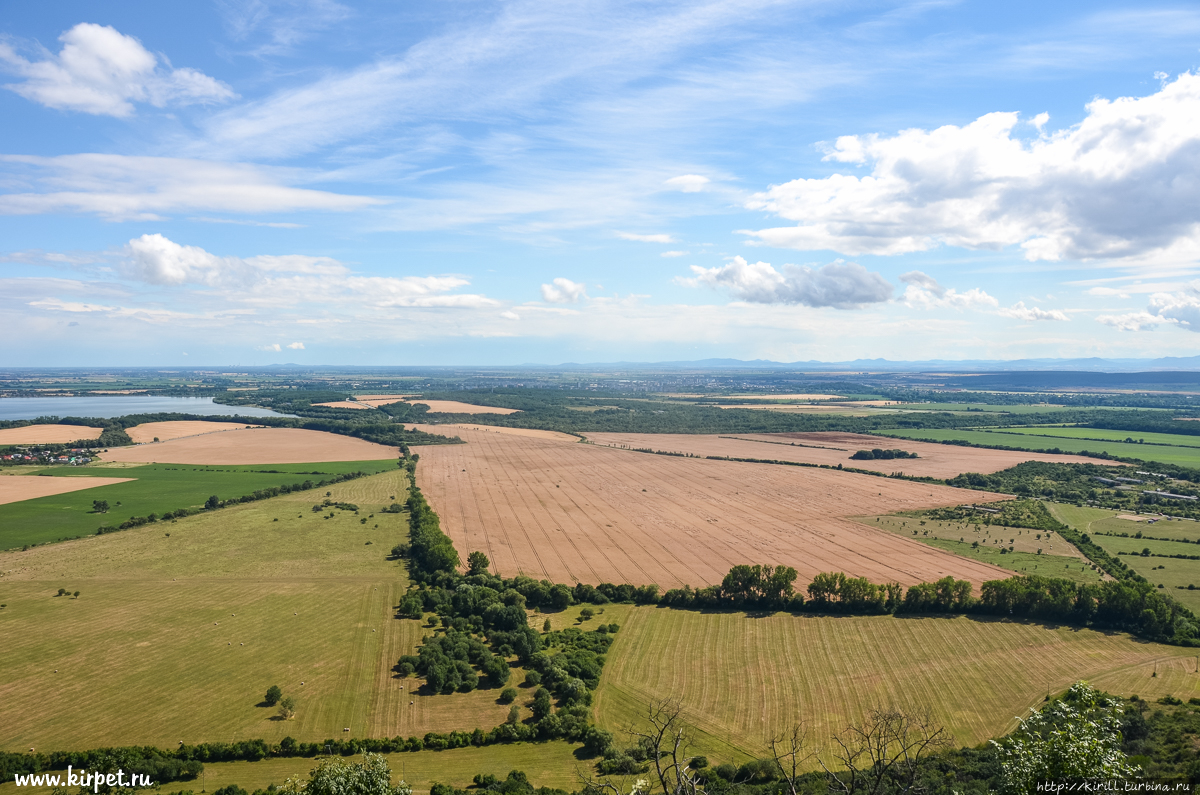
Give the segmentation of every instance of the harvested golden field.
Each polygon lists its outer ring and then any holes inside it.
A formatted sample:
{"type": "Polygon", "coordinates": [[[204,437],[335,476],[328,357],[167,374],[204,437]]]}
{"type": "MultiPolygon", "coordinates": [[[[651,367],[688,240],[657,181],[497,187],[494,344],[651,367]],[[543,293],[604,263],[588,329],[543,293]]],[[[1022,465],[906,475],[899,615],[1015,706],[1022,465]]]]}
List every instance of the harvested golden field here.
{"type": "Polygon", "coordinates": [[[104,461],[228,465],[375,460],[398,457],[399,449],[331,433],[291,428],[257,428],[247,429],[243,428],[182,438],[150,445],[109,449],[103,456],[104,461]]]}
{"type": "Polygon", "coordinates": [[[366,404],[353,401],[335,401],[331,402],[316,403],[311,405],[332,408],[355,409],[360,409],[365,410],[373,407],[366,404]]]}
{"type": "Polygon", "coordinates": [[[420,397],[416,394],[388,395],[371,394],[369,395],[356,395],[353,399],[358,402],[373,405],[378,405],[401,401],[404,401],[420,397]]]}
{"type": "Polygon", "coordinates": [[[810,401],[819,400],[838,400],[844,397],[840,395],[826,394],[795,393],[793,394],[767,394],[760,393],[756,394],[741,394],[729,395],[726,397],[742,399],[756,399],[764,401],[783,400],[806,400],[810,401]]]}
{"type": "Polygon", "coordinates": [[[170,421],[146,423],[126,429],[126,433],[138,444],[149,443],[156,441],[164,442],[176,439],[223,431],[243,429],[250,427],[240,423],[196,421],[170,421]]]}
{"type": "Polygon", "coordinates": [[[428,405],[430,412],[441,413],[482,414],[498,414],[505,415],[520,412],[516,409],[483,406],[464,403],[456,401],[442,400],[422,400],[418,399],[411,402],[428,405]]]}
{"type": "Polygon", "coordinates": [[[682,452],[702,456],[722,456],[787,461],[850,467],[889,474],[897,471],[914,476],[927,476],[944,479],[966,472],[991,473],[1031,460],[1064,463],[1094,463],[1094,459],[1075,456],[962,447],[868,435],[837,432],[718,435],[611,433],[588,433],[586,438],[598,445],[669,452],[682,452]],[[918,459],[850,460],[855,451],[877,449],[901,449],[918,454],[918,459]]]}
{"type": "Polygon", "coordinates": [[[608,657],[593,709],[602,728],[617,731],[645,714],[645,707],[655,698],[679,698],[686,719],[700,730],[698,751],[719,759],[763,757],[767,739],[786,730],[794,722],[804,722],[813,750],[828,744],[830,737],[877,706],[928,707],[959,745],[974,745],[1015,728],[1015,718],[1081,678],[1114,694],[1154,699],[1169,694],[1186,700],[1200,694],[1200,677],[1195,674],[1194,650],[1145,642],[1124,634],[978,617],[824,617],[781,614],[752,618],[740,613],[707,613],[639,607],[626,615],[608,657]]]}
{"type": "Polygon", "coordinates": [[[468,444],[421,447],[417,479],[463,559],[473,550],[484,551],[502,576],[521,574],[561,582],[657,584],[662,588],[718,584],[731,566],[745,562],[794,565],[803,583],[819,572],[836,570],[882,582],[894,580],[908,585],[949,575],[977,583],[1007,576],[1006,571],[858,524],[845,517],[999,499],[998,495],[827,470],[650,455],[560,439],[471,430],[461,426],[456,434],[468,444]]]}
{"type": "Polygon", "coordinates": [[[128,482],[130,478],[81,477],[77,478],[30,476],[19,476],[0,477],[0,504],[10,503],[119,483],[128,482]]]}
{"type": "Polygon", "coordinates": [[[98,438],[103,429],[98,427],[54,424],[39,424],[0,430],[0,445],[33,444],[59,444],[72,442],[78,440],[98,438]]]}

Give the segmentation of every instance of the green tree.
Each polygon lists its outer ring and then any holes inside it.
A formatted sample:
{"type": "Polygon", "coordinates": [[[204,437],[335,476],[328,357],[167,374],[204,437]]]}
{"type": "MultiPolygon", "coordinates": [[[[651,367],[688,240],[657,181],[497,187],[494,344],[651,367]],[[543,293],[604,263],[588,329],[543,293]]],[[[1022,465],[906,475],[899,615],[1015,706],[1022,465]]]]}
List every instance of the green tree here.
{"type": "Polygon", "coordinates": [[[276,685],[272,685],[267,690],[265,696],[265,703],[269,706],[274,706],[280,701],[283,696],[281,689],[276,685]]]}
{"type": "Polygon", "coordinates": [[[587,621],[592,619],[595,614],[594,610],[589,607],[584,607],[580,612],[580,621],[587,621]]]}
{"type": "Polygon", "coordinates": [[[520,707],[514,704],[510,709],[506,721],[509,724],[516,724],[520,719],[520,707]]]}
{"type": "Polygon", "coordinates": [[[412,789],[403,780],[394,786],[390,784],[391,773],[387,760],[383,755],[367,752],[361,762],[354,763],[336,759],[325,759],[312,771],[307,781],[296,778],[289,779],[281,789],[284,795],[411,795],[412,789]]]}
{"type": "Polygon", "coordinates": [[[486,574],[489,568],[490,562],[486,554],[481,551],[474,551],[469,554],[467,559],[468,567],[467,575],[477,575],[486,574]]]}
{"type": "Polygon", "coordinates": [[[1133,778],[1137,771],[1122,752],[1121,719],[1122,709],[1117,701],[1103,695],[1082,681],[1072,686],[1064,697],[1022,719],[1017,731],[1000,741],[991,741],[1000,754],[1003,791],[1014,795],[1037,792],[1037,782],[1050,780],[1065,781],[1098,780],[1108,781],[1133,778]]]}
{"type": "Polygon", "coordinates": [[[285,720],[292,720],[295,716],[295,700],[289,696],[285,696],[280,699],[279,704],[278,713],[279,717],[285,720]]]}
{"type": "Polygon", "coordinates": [[[551,622],[549,618],[546,618],[543,624],[543,632],[550,632],[552,628],[551,622]]]}
{"type": "Polygon", "coordinates": [[[215,509],[219,507],[220,501],[217,495],[211,495],[207,500],[205,504],[205,509],[210,510],[215,509]]]}
{"type": "Polygon", "coordinates": [[[105,500],[93,500],[93,513],[107,513],[110,507],[108,502],[105,500]]]}
{"type": "Polygon", "coordinates": [[[500,703],[509,704],[515,701],[518,695],[517,689],[509,687],[504,689],[501,693],[499,699],[500,703]]]}

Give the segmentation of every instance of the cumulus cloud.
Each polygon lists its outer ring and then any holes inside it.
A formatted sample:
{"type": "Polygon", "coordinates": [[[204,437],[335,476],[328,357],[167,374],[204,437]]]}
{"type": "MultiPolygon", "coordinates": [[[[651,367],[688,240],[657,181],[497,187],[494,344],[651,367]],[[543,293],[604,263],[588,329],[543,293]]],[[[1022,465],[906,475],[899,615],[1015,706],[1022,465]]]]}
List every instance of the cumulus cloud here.
{"type": "Polygon", "coordinates": [[[1047,310],[1036,307],[1026,307],[1023,301],[1019,301],[1011,307],[998,309],[998,315],[1026,321],[1069,321],[1069,317],[1060,310],[1047,310]]]}
{"type": "MultiPolygon", "coordinates": [[[[895,135],[855,135],[838,138],[826,160],[871,167],[868,176],[837,174],[824,178],[794,180],[752,196],[746,207],[775,213],[797,225],[747,232],[768,245],[801,249],[889,255],[926,250],[942,244],[975,249],[996,249],[1019,244],[1029,260],[1137,257],[1200,239],[1200,76],[1187,72],[1147,97],[1093,100],[1079,125],[1026,142],[1012,135],[1019,120],[1017,113],[990,113],[965,126],[905,130],[895,135]]],[[[1047,117],[1037,116],[1034,124],[1044,124],[1047,117]]]]}
{"type": "Polygon", "coordinates": [[[870,272],[860,264],[837,261],[815,269],[803,266],[783,265],[781,272],[765,262],[749,263],[739,255],[726,265],[707,269],[699,266],[690,266],[695,277],[678,281],[692,287],[704,286],[724,289],[737,299],[753,303],[772,304],[798,304],[813,307],[828,307],[851,309],[888,300],[894,289],[880,274],[870,272]]]}
{"type": "Polygon", "coordinates": [[[236,95],[227,85],[194,69],[161,67],[157,57],[146,49],[136,38],[122,34],[112,27],[81,22],[61,35],[62,48],[57,55],[43,50],[41,60],[30,61],[18,54],[10,44],[0,43],[0,61],[11,71],[24,78],[23,82],[4,86],[28,99],[48,107],[125,118],[134,112],[134,102],[144,102],[160,108],[172,104],[212,103],[230,100],[236,95]]]}
{"type": "Polygon", "coordinates": [[[281,352],[281,345],[277,343],[269,344],[257,347],[257,351],[258,350],[273,352],[281,352]]]}
{"type": "Polygon", "coordinates": [[[506,310],[500,314],[501,317],[508,320],[516,321],[520,321],[520,316],[515,312],[510,310],[506,310]]]}
{"type": "Polygon", "coordinates": [[[959,292],[955,289],[942,286],[936,279],[920,271],[911,271],[900,275],[900,280],[907,285],[905,291],[900,300],[909,307],[927,309],[944,308],[967,309],[985,309],[999,306],[997,299],[978,288],[972,288],[964,292],[959,292]]]}
{"type": "Polygon", "coordinates": [[[184,210],[254,213],[313,210],[346,211],[382,204],[379,199],[302,188],[287,184],[296,178],[295,172],[237,163],[223,163],[190,159],[113,155],[93,153],[50,157],[19,155],[0,155],[0,182],[10,184],[33,184],[49,187],[45,192],[0,193],[0,214],[18,215],[65,212],[91,213],[109,220],[155,220],[161,213],[184,210]]]}
{"type": "Polygon", "coordinates": [[[661,253],[660,256],[666,258],[672,258],[684,256],[688,255],[690,253],[688,251],[678,250],[670,250],[661,253]]]}
{"type": "Polygon", "coordinates": [[[631,241],[655,243],[668,244],[676,241],[670,234],[645,234],[629,233],[619,231],[615,233],[618,238],[631,241]]]}
{"type": "Polygon", "coordinates": [[[663,183],[673,189],[686,193],[691,193],[700,192],[710,182],[709,178],[699,175],[690,174],[678,176],[667,180],[663,183]]]}
{"type": "Polygon", "coordinates": [[[289,344],[288,343],[287,348],[295,350],[304,350],[305,346],[303,342],[293,342],[289,344]]]}
{"type": "Polygon", "coordinates": [[[1159,292],[1151,295],[1146,311],[1115,315],[1101,315],[1096,318],[1098,322],[1126,331],[1141,331],[1154,329],[1161,325],[1176,325],[1189,331],[1200,332],[1200,280],[1193,280],[1184,289],[1168,292],[1159,292]]]}
{"type": "Polygon", "coordinates": [[[574,282],[565,278],[555,278],[551,284],[541,284],[541,291],[543,300],[550,303],[576,303],[587,297],[585,284],[574,282]]]}

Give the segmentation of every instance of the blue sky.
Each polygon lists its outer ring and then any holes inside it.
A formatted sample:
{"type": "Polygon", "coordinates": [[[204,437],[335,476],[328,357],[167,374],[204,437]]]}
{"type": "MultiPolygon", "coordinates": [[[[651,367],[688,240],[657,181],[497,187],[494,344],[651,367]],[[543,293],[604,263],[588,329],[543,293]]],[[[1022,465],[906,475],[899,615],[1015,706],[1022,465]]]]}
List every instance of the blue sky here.
{"type": "Polygon", "coordinates": [[[222,2],[6,4],[0,27],[0,296],[4,365],[489,364],[672,360],[722,357],[806,360],[1195,355],[1200,341],[1200,11],[1194,4],[913,2],[451,3],[222,2]]]}

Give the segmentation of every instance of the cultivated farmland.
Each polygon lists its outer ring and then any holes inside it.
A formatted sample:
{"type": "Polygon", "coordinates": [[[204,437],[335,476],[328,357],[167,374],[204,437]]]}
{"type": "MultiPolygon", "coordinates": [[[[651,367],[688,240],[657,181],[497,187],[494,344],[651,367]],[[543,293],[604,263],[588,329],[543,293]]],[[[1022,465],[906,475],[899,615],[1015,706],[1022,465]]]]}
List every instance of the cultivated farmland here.
{"type": "Polygon", "coordinates": [[[899,471],[911,476],[927,476],[944,479],[966,472],[992,473],[1029,460],[1050,461],[1064,463],[1095,463],[1083,457],[981,449],[899,440],[887,437],[835,432],[797,433],[717,435],[608,433],[587,433],[588,439],[599,445],[670,452],[682,452],[700,456],[722,456],[787,461],[850,467],[890,474],[899,471]],[[918,455],[918,459],[851,460],[850,456],[857,450],[900,448],[918,455]]]}
{"type": "Polygon", "coordinates": [[[395,679],[391,669],[400,654],[413,653],[425,630],[419,622],[392,618],[407,583],[402,564],[386,559],[390,548],[407,538],[407,515],[381,512],[385,506],[405,500],[404,472],[394,468],[385,473],[329,487],[332,501],[357,503],[359,510],[310,510],[319,497],[306,492],[49,547],[0,554],[0,638],[0,703],[5,704],[5,720],[0,727],[0,748],[79,749],[105,745],[148,744],[169,749],[183,742],[261,738],[275,743],[287,735],[310,742],[331,737],[403,736],[502,723],[509,707],[497,704],[493,689],[440,697],[413,694],[418,679],[395,679]],[[275,711],[258,705],[272,683],[298,700],[294,721],[271,720],[275,711]],[[80,598],[55,596],[58,588],[81,592],[80,598]]]}
{"type": "Polygon", "coordinates": [[[1112,693],[1153,698],[1169,694],[1185,699],[1200,695],[1200,677],[1195,673],[1194,650],[1143,642],[1125,635],[1032,623],[962,617],[796,617],[784,614],[752,618],[736,613],[704,613],[640,607],[627,615],[610,653],[594,708],[599,725],[615,732],[644,715],[646,705],[656,698],[679,698],[687,720],[700,730],[698,751],[719,758],[763,756],[766,739],[795,722],[803,722],[815,747],[876,706],[927,706],[951,732],[957,744],[973,745],[1014,728],[1015,717],[1081,678],[1112,693]]]}
{"type": "MultiPolygon", "coordinates": [[[[949,440],[960,440],[971,444],[1040,449],[1058,449],[1070,452],[1105,452],[1111,455],[1193,467],[1200,466],[1200,448],[1193,447],[1195,437],[1189,437],[1185,446],[1150,445],[1122,442],[1072,438],[1061,436],[1037,436],[1005,431],[926,429],[880,430],[882,435],[908,439],[949,440]]],[[[1121,432],[1126,436],[1134,437],[1134,433],[1121,432]]]]}
{"type": "Polygon", "coordinates": [[[429,406],[429,411],[435,413],[476,414],[497,414],[504,415],[518,413],[519,410],[515,409],[477,405],[448,400],[426,400],[416,399],[411,402],[429,406]]]}
{"type": "Polygon", "coordinates": [[[167,421],[141,424],[127,429],[126,433],[138,444],[154,442],[156,439],[161,442],[182,438],[223,431],[244,429],[249,426],[239,423],[196,421],[167,421]]]}
{"type": "Polygon", "coordinates": [[[398,449],[342,435],[294,428],[244,428],[220,433],[210,433],[153,444],[134,447],[112,448],[103,455],[105,461],[227,465],[294,463],[341,461],[379,460],[399,457],[398,449]]]}
{"type": "Polygon", "coordinates": [[[997,495],[828,470],[650,455],[551,437],[465,430],[458,433],[468,444],[422,447],[416,476],[463,560],[470,551],[482,550],[503,576],[522,574],[559,582],[657,584],[662,588],[719,583],[732,564],[766,563],[794,565],[803,583],[820,571],[838,570],[877,581],[924,582],[950,575],[978,583],[1007,576],[1005,571],[856,523],[846,516],[900,511],[1002,498],[997,495]]]}
{"type": "Polygon", "coordinates": [[[98,438],[103,429],[98,427],[52,424],[38,424],[0,430],[0,446],[23,444],[62,444],[85,439],[89,440],[98,438]]]}
{"type": "MultiPolygon", "coordinates": [[[[87,489],[127,482],[130,478],[114,478],[98,477],[83,479],[46,477],[20,475],[0,478],[0,504],[4,504],[87,489]]],[[[4,543],[0,538],[0,544],[4,543]]]]}

